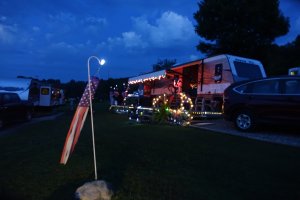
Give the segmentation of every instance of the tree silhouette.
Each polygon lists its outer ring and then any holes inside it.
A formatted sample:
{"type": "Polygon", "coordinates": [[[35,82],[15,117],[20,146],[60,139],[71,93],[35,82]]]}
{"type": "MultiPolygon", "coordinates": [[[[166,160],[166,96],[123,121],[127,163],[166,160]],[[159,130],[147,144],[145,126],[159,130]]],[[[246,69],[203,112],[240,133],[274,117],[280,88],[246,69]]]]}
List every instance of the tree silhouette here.
{"type": "Polygon", "coordinates": [[[270,47],[276,37],[287,34],[289,27],[289,19],[283,16],[283,15],[279,9],[279,0],[204,0],[198,3],[199,9],[194,15],[194,17],[197,22],[195,29],[196,33],[204,39],[198,44],[197,49],[208,55],[226,53],[250,57],[261,59],[263,52],[270,47]]]}
{"type": "Polygon", "coordinates": [[[295,67],[300,67],[300,59],[299,55],[300,49],[300,35],[298,35],[294,41],[286,44],[287,45],[282,46],[274,45],[270,49],[265,55],[266,64],[265,67],[267,74],[272,75],[283,75],[283,74],[287,75],[288,71],[288,69],[295,67]]]}
{"type": "Polygon", "coordinates": [[[173,60],[169,59],[165,59],[163,60],[159,59],[157,63],[153,65],[153,71],[157,71],[165,69],[169,69],[171,67],[176,63],[176,59],[173,60]]]}

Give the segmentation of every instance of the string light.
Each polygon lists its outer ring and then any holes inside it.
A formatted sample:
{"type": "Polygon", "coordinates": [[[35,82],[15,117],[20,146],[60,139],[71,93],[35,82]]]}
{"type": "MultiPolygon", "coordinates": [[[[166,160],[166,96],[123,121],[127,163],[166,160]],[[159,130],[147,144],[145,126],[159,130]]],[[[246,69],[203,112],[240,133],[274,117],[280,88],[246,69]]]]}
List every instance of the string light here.
{"type": "Polygon", "coordinates": [[[166,94],[162,94],[164,95],[161,95],[153,99],[152,104],[154,108],[156,108],[160,106],[159,102],[160,103],[164,103],[162,104],[168,105],[168,99],[166,98],[166,94]]]}
{"type": "Polygon", "coordinates": [[[194,115],[222,115],[222,112],[217,112],[207,111],[203,111],[199,112],[195,111],[191,113],[194,115]]]}
{"type": "MultiPolygon", "coordinates": [[[[144,112],[149,112],[151,113],[156,112],[160,112],[161,105],[165,105],[165,111],[170,114],[169,115],[168,120],[170,123],[183,126],[190,125],[193,118],[193,115],[198,114],[200,114],[200,112],[192,112],[194,106],[192,100],[183,93],[179,93],[181,94],[178,94],[180,98],[180,103],[178,108],[172,109],[170,108],[170,104],[169,99],[168,99],[166,94],[160,95],[153,99],[152,104],[152,108],[139,106],[137,107],[136,112],[137,118],[135,118],[136,122],[140,122],[144,114],[144,112]]],[[[109,110],[113,110],[119,113],[125,113],[126,111],[128,114],[130,110],[134,109],[134,107],[129,105],[130,106],[122,106],[112,105],[109,110]]],[[[129,119],[129,121],[133,119],[130,114],[129,119]]]]}
{"type": "Polygon", "coordinates": [[[151,81],[158,80],[162,79],[166,77],[166,74],[165,73],[161,75],[153,76],[149,77],[145,76],[145,78],[142,78],[135,80],[130,81],[129,79],[128,84],[132,84],[143,83],[147,81],[151,81]]]}
{"type": "Polygon", "coordinates": [[[172,123],[185,126],[190,124],[193,118],[193,117],[191,114],[191,110],[192,110],[194,106],[192,101],[191,98],[187,97],[184,93],[181,93],[179,94],[180,98],[180,107],[176,109],[171,109],[169,105],[168,99],[166,98],[166,94],[158,96],[159,97],[154,98],[152,103],[153,107],[154,110],[159,111],[159,107],[160,107],[162,103],[167,106],[166,110],[170,113],[170,117],[169,121],[172,123]]]}
{"type": "Polygon", "coordinates": [[[191,98],[187,97],[184,93],[181,93],[179,94],[181,102],[180,103],[180,107],[176,109],[172,109],[172,114],[171,121],[173,121],[173,123],[184,126],[189,125],[190,125],[191,121],[192,121],[193,117],[191,114],[191,111],[194,106],[192,101],[191,98]]]}

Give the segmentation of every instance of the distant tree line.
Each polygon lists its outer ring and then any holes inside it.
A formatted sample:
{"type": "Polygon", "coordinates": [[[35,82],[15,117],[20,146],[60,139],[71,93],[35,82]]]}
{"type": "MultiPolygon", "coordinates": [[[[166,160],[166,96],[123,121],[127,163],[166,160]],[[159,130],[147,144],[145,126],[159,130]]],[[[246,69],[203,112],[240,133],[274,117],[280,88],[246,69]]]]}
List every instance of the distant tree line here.
{"type": "Polygon", "coordinates": [[[165,69],[170,69],[175,63],[176,65],[176,59],[158,59],[157,63],[152,65],[153,71],[157,71],[165,69]]]}
{"type": "MultiPolygon", "coordinates": [[[[80,99],[82,95],[87,84],[87,81],[80,81],[72,80],[66,83],[61,83],[61,81],[57,79],[49,79],[47,80],[42,80],[45,84],[49,84],[53,87],[55,88],[59,88],[64,90],[65,97],[66,99],[73,98],[80,99]]],[[[126,90],[128,78],[120,78],[116,79],[108,78],[110,79],[106,80],[101,79],[99,83],[98,87],[96,91],[95,98],[97,100],[105,101],[109,99],[109,93],[111,89],[117,90],[121,93],[125,88],[126,90]]]]}

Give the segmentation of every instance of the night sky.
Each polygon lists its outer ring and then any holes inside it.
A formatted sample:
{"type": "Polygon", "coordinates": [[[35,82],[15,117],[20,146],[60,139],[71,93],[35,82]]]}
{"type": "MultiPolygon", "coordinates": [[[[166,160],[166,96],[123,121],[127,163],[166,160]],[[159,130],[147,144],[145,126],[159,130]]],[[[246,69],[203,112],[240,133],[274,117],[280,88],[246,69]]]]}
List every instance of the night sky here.
{"type": "MultiPolygon", "coordinates": [[[[152,65],[156,63],[158,59],[176,59],[178,63],[189,61],[204,57],[195,47],[200,39],[194,32],[195,21],[192,16],[198,9],[197,0],[43,0],[30,0],[26,1],[16,0],[0,0],[0,78],[13,78],[19,75],[35,77],[41,79],[60,79],[63,83],[72,80],[87,80],[87,58],[92,55],[107,59],[107,62],[100,71],[100,78],[118,78],[138,75],[152,70],[152,65]]],[[[277,45],[293,41],[300,32],[300,0],[281,0],[280,7],[285,16],[290,17],[290,31],[287,35],[276,40],[277,45]]],[[[94,59],[91,63],[91,72],[95,71],[98,67],[94,59]]]]}

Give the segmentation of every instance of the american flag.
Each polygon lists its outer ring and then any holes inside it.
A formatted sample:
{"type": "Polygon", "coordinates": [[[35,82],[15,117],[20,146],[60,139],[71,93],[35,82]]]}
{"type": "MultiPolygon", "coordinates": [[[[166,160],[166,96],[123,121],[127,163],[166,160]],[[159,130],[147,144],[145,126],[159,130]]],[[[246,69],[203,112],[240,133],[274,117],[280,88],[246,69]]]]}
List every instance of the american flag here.
{"type": "MultiPolygon", "coordinates": [[[[80,135],[80,133],[82,129],[89,110],[90,103],[89,100],[89,84],[87,84],[87,85],[77,108],[74,116],[69,130],[66,139],[61,157],[60,163],[65,165],[69,157],[70,153],[72,153],[80,135]]],[[[91,77],[90,85],[91,87],[91,94],[93,100],[94,96],[94,95],[99,83],[99,79],[96,77],[91,77]]]]}

